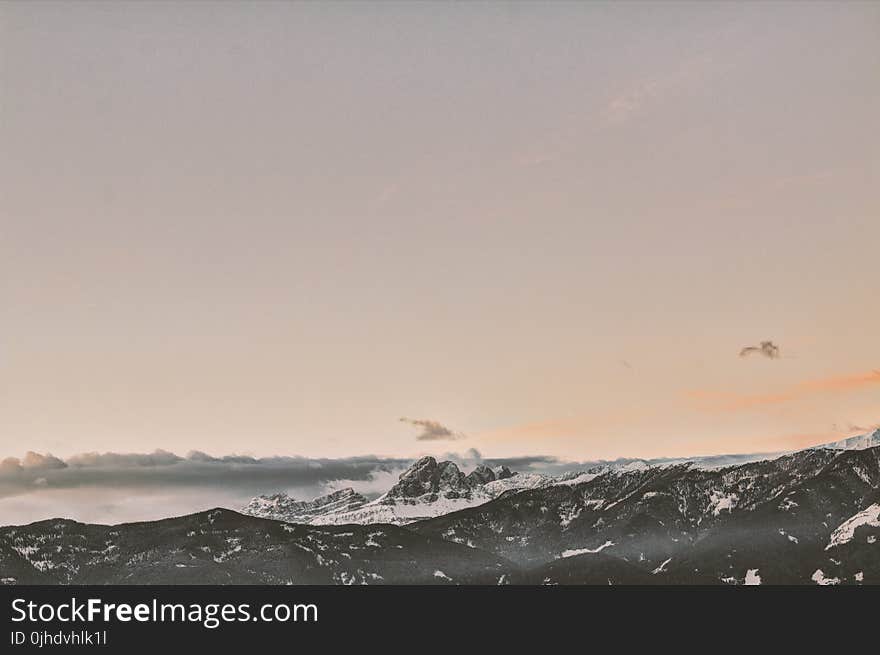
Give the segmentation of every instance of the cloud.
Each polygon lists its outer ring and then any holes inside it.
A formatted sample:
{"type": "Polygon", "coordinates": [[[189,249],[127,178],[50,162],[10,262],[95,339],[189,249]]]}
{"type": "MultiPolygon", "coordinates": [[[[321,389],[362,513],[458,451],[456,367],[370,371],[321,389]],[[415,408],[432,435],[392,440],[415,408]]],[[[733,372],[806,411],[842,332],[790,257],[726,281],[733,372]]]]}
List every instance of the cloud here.
{"type": "Polygon", "coordinates": [[[21,460],[15,457],[7,457],[0,462],[0,476],[17,475],[32,471],[39,471],[55,469],[63,469],[68,466],[64,461],[49,454],[40,454],[29,450],[21,460]]]}
{"type": "MultiPolygon", "coordinates": [[[[343,487],[351,487],[369,497],[375,497],[390,488],[413,460],[372,456],[329,459],[278,456],[258,458],[240,455],[214,456],[195,451],[184,457],[158,449],[151,453],[88,453],[75,455],[64,460],[31,452],[21,460],[13,456],[0,461],[0,524],[22,524],[44,519],[62,517],[88,522],[113,523],[150,520],[185,514],[220,506],[238,510],[255,495],[283,491],[298,499],[310,499],[343,487]],[[40,465],[24,467],[23,460],[40,465]]],[[[553,474],[588,465],[540,455],[502,458],[486,458],[473,448],[463,453],[441,456],[469,470],[481,463],[492,467],[504,465],[515,471],[553,474]]]]}
{"type": "Polygon", "coordinates": [[[852,391],[873,385],[880,385],[880,369],[864,373],[805,381],[791,386],[774,393],[760,394],[745,394],[700,390],[690,391],[687,395],[711,410],[734,411],[789,402],[813,395],[831,392],[835,393],[852,391]]]}
{"type": "Polygon", "coordinates": [[[69,466],[82,468],[87,467],[116,467],[120,468],[169,465],[184,461],[181,457],[166,451],[159,449],[151,453],[142,454],[136,453],[102,453],[92,452],[75,455],[66,460],[69,466]]]}
{"type": "Polygon", "coordinates": [[[459,432],[455,432],[436,421],[427,419],[412,419],[403,417],[398,420],[404,423],[415,426],[421,429],[421,432],[416,436],[416,440],[423,441],[450,440],[455,440],[465,438],[464,434],[459,432]]]}
{"type": "Polygon", "coordinates": [[[665,73],[641,80],[608,100],[602,111],[602,117],[607,124],[624,124],[643,111],[645,107],[657,102],[660,98],[678,93],[683,89],[704,80],[711,69],[712,61],[710,56],[703,54],[683,61],[679,66],[665,73]]]}
{"type": "Polygon", "coordinates": [[[85,488],[108,489],[142,489],[159,488],[167,490],[192,487],[235,489],[245,495],[296,488],[318,492],[328,483],[338,480],[369,481],[376,474],[405,468],[409,460],[368,456],[333,459],[312,459],[300,457],[272,457],[258,458],[236,455],[214,457],[197,451],[183,457],[158,449],[152,453],[90,453],[74,455],[65,461],[51,456],[28,453],[22,461],[12,456],[0,461],[0,497],[26,493],[36,484],[49,489],[62,490],[85,488]]]}
{"type": "Polygon", "coordinates": [[[756,353],[770,359],[776,359],[780,357],[780,351],[779,346],[770,341],[763,341],[757,346],[748,346],[744,347],[740,350],[739,357],[744,358],[756,353]]]}

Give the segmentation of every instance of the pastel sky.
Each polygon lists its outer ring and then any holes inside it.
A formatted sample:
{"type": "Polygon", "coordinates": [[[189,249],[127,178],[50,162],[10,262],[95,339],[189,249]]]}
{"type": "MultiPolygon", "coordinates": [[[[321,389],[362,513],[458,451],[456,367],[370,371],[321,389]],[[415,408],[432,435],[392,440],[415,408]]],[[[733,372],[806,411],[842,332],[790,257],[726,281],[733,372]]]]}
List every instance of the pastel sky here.
{"type": "Polygon", "coordinates": [[[538,453],[583,459],[783,450],[837,438],[880,421],[880,3],[405,3],[5,2],[0,5],[0,454],[167,451],[334,457],[373,453],[398,457],[476,448],[493,457],[538,453]],[[779,347],[779,357],[739,353],[768,339],[779,347]]]}

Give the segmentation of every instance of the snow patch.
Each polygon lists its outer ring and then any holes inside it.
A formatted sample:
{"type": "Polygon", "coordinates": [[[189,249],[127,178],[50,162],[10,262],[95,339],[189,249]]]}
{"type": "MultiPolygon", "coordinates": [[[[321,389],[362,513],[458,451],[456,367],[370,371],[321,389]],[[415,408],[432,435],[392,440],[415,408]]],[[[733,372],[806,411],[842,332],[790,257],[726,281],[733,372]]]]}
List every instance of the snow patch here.
{"type": "Polygon", "coordinates": [[[566,550],[561,553],[560,558],[565,558],[585,554],[592,554],[600,552],[604,549],[615,545],[616,544],[609,540],[594,549],[585,548],[581,549],[572,549],[566,550]]]}
{"type": "Polygon", "coordinates": [[[672,558],[668,558],[651,572],[655,575],[665,571],[667,565],[671,562],[672,558]]]}
{"type": "Polygon", "coordinates": [[[762,581],[759,573],[759,569],[749,569],[746,573],[744,581],[744,585],[761,585],[762,581]]]}
{"type": "Polygon", "coordinates": [[[840,583],[840,578],[830,578],[826,577],[822,569],[817,569],[810,578],[818,585],[825,586],[836,585],[840,583]]]}
{"type": "Polygon", "coordinates": [[[850,542],[854,538],[854,534],[857,528],[863,526],[876,527],[880,527],[880,504],[873,504],[848,519],[834,530],[831,536],[831,539],[825,550],[850,542]]]}

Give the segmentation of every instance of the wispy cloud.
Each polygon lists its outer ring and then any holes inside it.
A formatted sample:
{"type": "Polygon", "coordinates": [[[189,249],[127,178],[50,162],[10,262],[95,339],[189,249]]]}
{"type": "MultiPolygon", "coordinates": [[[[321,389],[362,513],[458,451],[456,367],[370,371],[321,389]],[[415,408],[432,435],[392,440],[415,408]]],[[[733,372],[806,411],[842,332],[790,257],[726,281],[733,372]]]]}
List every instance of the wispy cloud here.
{"type": "Polygon", "coordinates": [[[602,118],[606,124],[621,124],[630,120],[656,101],[682,87],[703,78],[713,60],[707,55],[699,55],[685,61],[678,67],[666,73],[658,74],[635,83],[609,99],[602,109],[602,118]]]}
{"type": "Polygon", "coordinates": [[[466,435],[460,432],[456,432],[436,421],[428,419],[414,419],[403,417],[398,420],[404,423],[420,428],[421,432],[416,436],[416,440],[423,441],[448,440],[455,440],[465,438],[466,435]]]}
{"type": "Polygon", "coordinates": [[[695,390],[687,392],[688,397],[709,410],[735,411],[795,401],[808,396],[830,392],[835,393],[851,391],[873,385],[880,385],[880,369],[864,373],[805,381],[773,393],[759,394],[742,394],[719,391],[695,390]]]}

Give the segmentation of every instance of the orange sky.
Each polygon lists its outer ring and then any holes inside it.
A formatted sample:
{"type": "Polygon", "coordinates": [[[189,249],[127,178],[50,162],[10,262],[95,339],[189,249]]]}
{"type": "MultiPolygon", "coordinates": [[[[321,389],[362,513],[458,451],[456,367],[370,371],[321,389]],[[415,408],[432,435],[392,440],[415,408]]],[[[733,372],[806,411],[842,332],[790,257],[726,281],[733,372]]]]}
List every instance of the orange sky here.
{"type": "Polygon", "coordinates": [[[876,3],[436,3],[44,3],[0,4],[0,453],[165,450],[339,456],[368,453],[406,457],[475,447],[490,456],[537,452],[581,459],[782,450],[880,422],[880,269],[876,253],[880,237],[880,75],[880,6],[876,3]],[[422,429],[399,418],[436,421],[457,438],[416,439],[422,429]],[[779,345],[781,357],[738,356],[741,348],[768,340],[779,345]]]}

